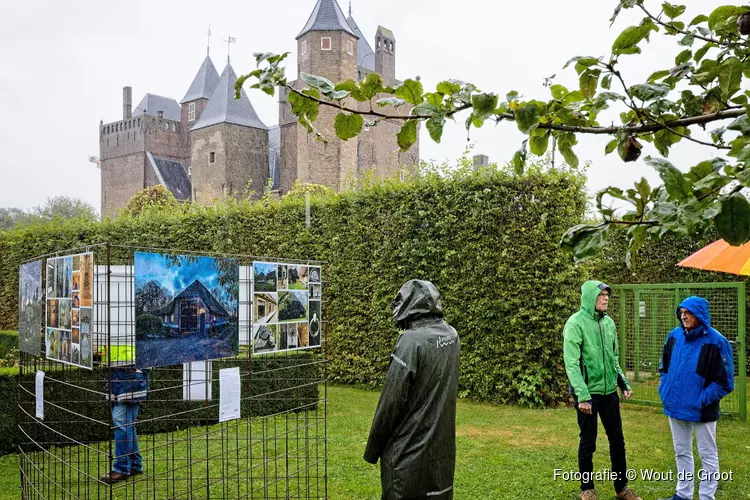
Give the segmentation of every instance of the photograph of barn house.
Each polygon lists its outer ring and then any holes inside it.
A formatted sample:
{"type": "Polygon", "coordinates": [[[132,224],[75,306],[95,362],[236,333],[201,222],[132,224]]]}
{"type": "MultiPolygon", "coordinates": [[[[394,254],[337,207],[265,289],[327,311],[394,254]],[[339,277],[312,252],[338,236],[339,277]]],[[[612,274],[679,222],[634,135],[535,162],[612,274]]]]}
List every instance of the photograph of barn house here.
{"type": "Polygon", "coordinates": [[[230,313],[217,301],[200,281],[195,280],[172,300],[160,313],[163,318],[163,326],[169,329],[171,335],[178,335],[182,336],[196,333],[203,334],[209,333],[214,328],[229,323],[230,313]]]}

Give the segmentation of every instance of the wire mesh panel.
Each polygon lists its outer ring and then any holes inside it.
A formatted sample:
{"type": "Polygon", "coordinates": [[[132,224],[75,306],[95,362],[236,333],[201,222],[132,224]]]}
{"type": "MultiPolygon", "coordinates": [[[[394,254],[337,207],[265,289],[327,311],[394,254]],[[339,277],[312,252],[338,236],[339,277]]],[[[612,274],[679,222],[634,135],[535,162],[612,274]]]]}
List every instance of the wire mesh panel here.
{"type": "MultiPolygon", "coordinates": [[[[44,336],[41,357],[21,352],[19,384],[19,425],[24,439],[19,448],[23,499],[288,499],[327,499],[326,361],[324,356],[327,322],[322,320],[322,348],[252,356],[252,261],[252,256],[200,254],[235,261],[240,271],[236,286],[238,299],[231,307],[238,330],[236,352],[219,359],[198,359],[142,370],[148,378],[147,399],[139,404],[124,404],[133,423],[118,425],[110,400],[116,399],[112,382],[118,369],[129,366],[135,374],[137,340],[142,338],[143,325],[155,319],[137,317],[136,311],[143,309],[143,294],[136,294],[135,254],[142,249],[104,245],[83,249],[94,253],[93,292],[90,318],[86,318],[93,359],[91,370],[50,357],[44,336]],[[220,370],[238,367],[240,375],[240,418],[220,422],[220,370]],[[104,478],[123,455],[114,436],[137,435],[138,449],[127,451],[133,465],[140,454],[139,470],[132,468],[126,480],[111,483],[104,478]],[[44,371],[44,413],[37,417],[37,372],[44,371]]],[[[189,346],[194,350],[215,340],[210,325],[219,313],[196,306],[173,306],[173,301],[157,310],[166,326],[174,314],[182,315],[179,320],[190,323],[197,333],[155,340],[154,355],[169,358],[189,346]]],[[[222,291],[207,285],[203,294],[219,295],[222,291]]],[[[78,345],[84,333],[79,316],[78,345]]]]}
{"type": "Polygon", "coordinates": [[[746,368],[745,345],[746,322],[745,283],[703,283],[699,284],[613,285],[613,298],[610,302],[610,315],[615,321],[618,327],[621,366],[633,388],[634,398],[630,403],[660,406],[661,402],[658,394],[659,374],[658,370],[665,341],[670,331],[680,324],[676,313],[679,304],[686,298],[693,295],[703,297],[709,302],[712,326],[724,335],[733,347],[735,371],[735,391],[720,401],[722,413],[735,414],[746,420],[746,368]]]}

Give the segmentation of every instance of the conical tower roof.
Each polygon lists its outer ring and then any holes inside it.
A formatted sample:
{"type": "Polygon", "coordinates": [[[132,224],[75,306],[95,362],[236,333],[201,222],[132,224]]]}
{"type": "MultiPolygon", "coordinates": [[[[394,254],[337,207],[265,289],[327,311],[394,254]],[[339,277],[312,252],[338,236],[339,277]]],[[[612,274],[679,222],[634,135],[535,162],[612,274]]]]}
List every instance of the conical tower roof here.
{"type": "Polygon", "coordinates": [[[204,60],[185,96],[179,103],[181,104],[203,98],[208,99],[212,94],[219,80],[219,75],[210,57],[207,54],[204,60]]]}
{"type": "Polygon", "coordinates": [[[349,25],[344,14],[336,0],[318,0],[306,24],[300,33],[296,38],[298,39],[310,31],[344,31],[356,37],[358,36],[349,25]]]}
{"type": "Polygon", "coordinates": [[[195,130],[222,123],[227,123],[261,129],[267,130],[267,128],[257,115],[246,93],[242,89],[240,99],[235,99],[235,85],[237,77],[230,63],[228,63],[221,75],[214,91],[195,125],[190,130],[195,130]]]}

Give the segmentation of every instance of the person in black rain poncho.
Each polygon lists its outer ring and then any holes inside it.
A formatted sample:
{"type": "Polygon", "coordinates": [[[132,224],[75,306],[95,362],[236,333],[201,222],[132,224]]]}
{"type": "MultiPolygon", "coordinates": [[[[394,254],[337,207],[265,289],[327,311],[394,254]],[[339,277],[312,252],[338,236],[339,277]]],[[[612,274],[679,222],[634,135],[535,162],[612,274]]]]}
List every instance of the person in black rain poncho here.
{"type": "Polygon", "coordinates": [[[442,308],[439,293],[431,282],[411,279],[401,288],[393,305],[393,317],[397,327],[404,330],[396,342],[386,379],[373,420],[364,457],[367,462],[375,464],[380,458],[382,494],[383,500],[449,500],[453,498],[453,483],[455,464],[455,422],[460,343],[459,337],[455,330],[442,319],[442,308]]]}

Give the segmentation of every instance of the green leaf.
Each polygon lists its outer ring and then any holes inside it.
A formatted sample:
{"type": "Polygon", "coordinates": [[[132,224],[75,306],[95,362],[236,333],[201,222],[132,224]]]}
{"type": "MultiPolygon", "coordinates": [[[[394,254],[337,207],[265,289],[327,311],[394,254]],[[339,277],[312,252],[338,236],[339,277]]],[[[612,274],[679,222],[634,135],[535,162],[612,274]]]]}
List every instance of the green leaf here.
{"type": "Polygon", "coordinates": [[[427,102],[423,102],[418,105],[413,107],[411,111],[410,110],[410,115],[415,116],[415,115],[430,116],[434,115],[437,112],[437,108],[433,105],[427,102]]]}
{"type": "Polygon", "coordinates": [[[385,98],[381,98],[376,101],[377,105],[381,107],[390,106],[397,108],[403,105],[406,101],[402,99],[395,97],[387,97],[385,98]]]}
{"type": "Polygon", "coordinates": [[[724,101],[726,101],[740,90],[741,83],[742,79],[743,65],[739,58],[735,57],[731,57],[722,62],[719,67],[718,79],[722,97],[724,101]]]}
{"type": "Polygon", "coordinates": [[[537,129],[532,135],[529,140],[529,148],[531,152],[535,155],[540,156],[544,155],[548,148],[549,141],[550,135],[549,131],[544,131],[543,133],[537,134],[536,132],[542,132],[541,130],[537,129]]]}
{"type": "Polygon", "coordinates": [[[586,71],[582,73],[579,79],[579,86],[580,90],[584,97],[588,99],[592,99],[596,93],[600,71],[596,70],[597,71],[586,71]]]}
{"type": "Polygon", "coordinates": [[[735,14],[737,10],[736,6],[728,5],[719,7],[712,11],[708,18],[708,25],[709,29],[714,30],[720,24],[724,22],[731,16],[735,14]]]}
{"type": "Polygon", "coordinates": [[[447,95],[452,95],[460,91],[462,86],[462,82],[460,82],[453,80],[449,80],[438,83],[436,87],[437,92],[447,95]]]}
{"type": "Polygon", "coordinates": [[[671,88],[667,85],[662,83],[663,84],[639,84],[631,86],[629,90],[633,97],[642,101],[649,101],[664,97],[670,92],[671,88]]]}
{"type": "Polygon", "coordinates": [[[301,78],[309,87],[314,88],[319,90],[321,94],[329,94],[334,91],[335,85],[329,80],[323,77],[312,75],[302,72],[300,74],[301,78]]]}
{"type": "Polygon", "coordinates": [[[651,30],[657,29],[653,23],[645,23],[638,26],[631,26],[622,31],[615,41],[612,46],[612,53],[616,55],[632,53],[632,49],[636,48],[637,44],[647,37],[651,30]]]}
{"type": "Polygon", "coordinates": [[[669,76],[670,72],[669,70],[661,70],[653,73],[648,77],[647,82],[651,84],[653,84],[657,81],[667,76],[669,76]]]}
{"type": "Polygon", "coordinates": [[[750,135],[750,123],[746,114],[735,119],[731,124],[727,126],[727,129],[737,131],[745,135],[750,135]]]}
{"type": "Polygon", "coordinates": [[[689,27],[709,20],[708,16],[702,14],[697,16],[689,23],[689,27]]]}
{"type": "Polygon", "coordinates": [[[380,93],[387,91],[385,87],[385,83],[382,77],[376,73],[369,73],[360,84],[360,92],[365,101],[368,101],[380,93]]]}
{"type": "Polygon", "coordinates": [[[606,90],[609,90],[611,86],[612,74],[608,73],[602,79],[601,83],[601,87],[606,90]]]}
{"type": "Polygon", "coordinates": [[[334,125],[337,136],[341,139],[345,141],[358,135],[362,129],[364,120],[360,114],[347,114],[342,112],[337,115],[335,119],[334,125]]]}
{"type": "Polygon", "coordinates": [[[587,68],[588,67],[599,63],[599,59],[594,57],[586,56],[575,56],[567,61],[563,67],[563,69],[567,68],[571,64],[574,62],[579,65],[583,68],[587,68]]]}
{"type": "Polygon", "coordinates": [[[512,163],[515,174],[519,175],[523,174],[526,162],[527,154],[527,149],[528,139],[522,142],[522,146],[519,150],[515,152],[512,159],[512,163]]]}
{"type": "Polygon", "coordinates": [[[559,100],[563,99],[563,97],[569,93],[568,89],[562,85],[556,84],[550,87],[551,94],[554,99],[559,100]]]}
{"type": "Polygon", "coordinates": [[[652,167],[657,171],[663,182],[670,199],[682,202],[693,197],[693,193],[691,185],[687,178],[670,162],[664,159],[648,157],[644,160],[648,165],[652,167]]]}
{"type": "Polygon", "coordinates": [[[440,143],[444,127],[446,121],[444,113],[433,115],[433,116],[426,121],[426,127],[433,141],[437,143],[440,143]]]}
{"type": "Polygon", "coordinates": [[[423,87],[420,81],[408,79],[395,88],[395,95],[400,98],[412,104],[417,105],[423,101],[423,87]]]}
{"type": "Polygon", "coordinates": [[[584,101],[585,97],[581,91],[577,90],[569,93],[563,98],[562,103],[566,106],[573,103],[584,101]]]}
{"type": "Polygon", "coordinates": [[[416,142],[417,138],[417,120],[413,119],[409,120],[405,123],[397,134],[397,140],[401,151],[406,151],[416,142]]]}
{"type": "Polygon", "coordinates": [[[516,109],[514,113],[517,125],[520,131],[525,134],[528,135],[539,125],[540,115],[538,107],[534,104],[527,104],[516,109]]]}
{"type": "Polygon", "coordinates": [[[576,169],[579,165],[579,160],[577,156],[573,151],[572,147],[577,144],[577,139],[574,133],[566,133],[558,135],[557,142],[558,149],[563,156],[566,162],[571,167],[576,169]]]}
{"type": "Polygon", "coordinates": [[[675,61],[675,65],[679,65],[684,63],[690,60],[692,56],[692,50],[690,49],[686,49],[676,56],[675,61]]]}
{"type": "Polygon", "coordinates": [[[497,107],[498,101],[498,95],[491,93],[481,93],[472,95],[472,104],[473,112],[479,119],[483,120],[492,115],[497,107]]]}
{"type": "Polygon", "coordinates": [[[684,13],[687,7],[683,5],[676,6],[665,2],[662,4],[662,8],[666,16],[670,18],[670,19],[674,19],[678,17],[684,13]]]}
{"type": "Polygon", "coordinates": [[[610,224],[604,223],[594,225],[586,224],[580,224],[569,229],[562,238],[560,244],[566,248],[572,249],[574,260],[580,262],[587,260],[595,256],[606,245],[609,225],[610,224]]]}
{"type": "Polygon", "coordinates": [[[718,232],[719,236],[730,244],[735,246],[743,244],[750,240],[750,204],[746,198],[740,193],[735,193],[730,196],[720,201],[720,211],[714,219],[714,223],[718,232]]]}
{"type": "Polygon", "coordinates": [[[614,139],[607,143],[607,144],[605,148],[605,155],[611,154],[617,147],[619,141],[616,139],[614,139]]]}
{"type": "Polygon", "coordinates": [[[710,42],[709,42],[695,52],[693,56],[693,60],[697,63],[701,61],[702,59],[710,49],[716,47],[716,45],[710,42]]]}

